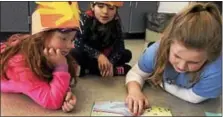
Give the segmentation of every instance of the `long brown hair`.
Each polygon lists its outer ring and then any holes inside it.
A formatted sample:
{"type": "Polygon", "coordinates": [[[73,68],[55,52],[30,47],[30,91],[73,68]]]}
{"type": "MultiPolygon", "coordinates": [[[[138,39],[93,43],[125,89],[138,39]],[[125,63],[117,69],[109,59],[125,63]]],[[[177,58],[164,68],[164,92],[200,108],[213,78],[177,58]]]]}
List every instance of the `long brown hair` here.
{"type": "MultiPolygon", "coordinates": [[[[212,3],[194,3],[189,6],[174,16],[169,25],[167,26],[162,35],[156,57],[155,69],[151,76],[152,79],[155,84],[159,84],[162,80],[164,70],[168,63],[169,57],[170,46],[172,42],[176,40],[181,43],[187,48],[195,49],[200,50],[205,50],[207,53],[208,58],[207,62],[213,61],[218,57],[219,57],[221,53],[222,43],[222,21],[220,13],[216,6],[212,3]]],[[[199,71],[192,73],[190,73],[192,76],[191,82],[195,82],[199,80],[199,76],[201,69],[199,71]]]]}
{"type": "MultiPolygon", "coordinates": [[[[32,71],[38,76],[44,80],[49,82],[50,80],[51,82],[52,78],[53,65],[48,62],[44,56],[43,51],[45,47],[44,48],[44,44],[45,42],[47,37],[52,36],[55,31],[51,30],[47,31],[44,31],[33,35],[27,36],[21,35],[17,36],[17,40],[19,40],[18,44],[12,45],[7,45],[7,46],[3,52],[2,52],[0,57],[1,61],[1,65],[0,69],[1,73],[1,77],[3,75],[5,76],[0,78],[3,78],[8,79],[7,75],[6,74],[7,64],[8,60],[16,54],[19,53],[23,54],[25,58],[27,64],[32,71]]],[[[69,72],[72,78],[71,80],[74,80],[75,85],[77,81],[75,75],[75,71],[74,64],[76,64],[75,60],[70,56],[72,55],[68,55],[66,56],[68,64],[69,72]]],[[[13,39],[9,37],[8,42],[13,39]]]]}

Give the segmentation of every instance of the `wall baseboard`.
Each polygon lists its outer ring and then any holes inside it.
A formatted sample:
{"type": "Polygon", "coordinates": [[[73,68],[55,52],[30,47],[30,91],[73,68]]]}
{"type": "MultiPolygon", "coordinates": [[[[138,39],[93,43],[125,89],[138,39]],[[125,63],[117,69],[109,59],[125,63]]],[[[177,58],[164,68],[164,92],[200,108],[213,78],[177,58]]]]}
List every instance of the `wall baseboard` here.
{"type": "MultiPolygon", "coordinates": [[[[144,40],[145,38],[145,33],[123,33],[123,38],[126,40],[137,39],[142,40],[140,39],[144,40]]],[[[18,32],[0,32],[0,42],[2,42],[9,38],[10,36],[16,33],[20,33],[18,32]]]]}
{"type": "Polygon", "coordinates": [[[142,40],[140,39],[144,40],[145,38],[145,33],[124,33],[123,36],[124,39],[127,40],[135,39],[139,39],[142,40]]]}

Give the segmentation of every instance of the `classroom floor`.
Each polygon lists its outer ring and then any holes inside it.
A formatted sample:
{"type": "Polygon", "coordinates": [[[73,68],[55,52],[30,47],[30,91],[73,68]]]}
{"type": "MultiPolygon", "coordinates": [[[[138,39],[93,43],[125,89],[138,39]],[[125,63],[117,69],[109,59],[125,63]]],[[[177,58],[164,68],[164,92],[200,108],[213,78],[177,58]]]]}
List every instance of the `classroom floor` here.
{"type": "MultiPolygon", "coordinates": [[[[78,79],[78,84],[73,90],[77,96],[77,103],[76,107],[74,111],[70,113],[65,113],[60,110],[50,110],[44,109],[35,103],[28,97],[20,94],[11,94],[1,93],[1,115],[6,116],[65,116],[90,116],[92,106],[95,101],[99,101],[103,100],[106,101],[110,100],[117,101],[124,101],[126,94],[126,90],[124,85],[125,81],[125,77],[117,77],[109,78],[105,79],[94,76],[88,76],[78,79]]],[[[174,116],[204,116],[204,112],[221,112],[222,108],[222,97],[213,100],[209,100],[204,102],[200,104],[192,104],[179,99],[163,91],[149,87],[150,86],[145,86],[143,90],[149,99],[151,105],[163,106],[169,108],[174,116]]],[[[133,57],[131,61],[130,60],[130,65],[134,65],[143,51],[145,46],[147,45],[144,40],[126,40],[126,48],[130,49],[133,53],[133,57]]]]}

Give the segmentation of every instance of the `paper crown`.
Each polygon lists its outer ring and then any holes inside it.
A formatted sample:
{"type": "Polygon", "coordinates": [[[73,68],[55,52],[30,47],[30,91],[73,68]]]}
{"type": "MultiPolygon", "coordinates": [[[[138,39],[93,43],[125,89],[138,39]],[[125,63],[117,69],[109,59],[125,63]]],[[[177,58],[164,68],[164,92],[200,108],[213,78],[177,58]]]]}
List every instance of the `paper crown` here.
{"type": "Polygon", "coordinates": [[[122,2],[117,2],[105,1],[107,2],[102,1],[102,3],[100,0],[100,3],[108,4],[109,5],[119,7],[123,6],[124,3],[122,2]]]}
{"type": "Polygon", "coordinates": [[[32,15],[32,34],[34,34],[43,31],[56,28],[79,28],[80,26],[79,22],[80,18],[79,13],[80,13],[79,8],[77,2],[36,2],[36,4],[38,4],[37,8],[32,15]]]}

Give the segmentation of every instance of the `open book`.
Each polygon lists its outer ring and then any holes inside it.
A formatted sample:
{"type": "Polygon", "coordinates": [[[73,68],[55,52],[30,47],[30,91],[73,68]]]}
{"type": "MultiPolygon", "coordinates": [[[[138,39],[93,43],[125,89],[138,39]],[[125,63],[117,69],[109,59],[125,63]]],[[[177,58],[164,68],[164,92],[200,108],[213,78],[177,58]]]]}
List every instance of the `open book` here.
{"type": "MultiPolygon", "coordinates": [[[[92,109],[91,116],[133,116],[131,112],[129,110],[127,106],[124,102],[114,101],[97,101],[99,102],[95,102],[92,109]]],[[[151,108],[146,109],[142,115],[140,116],[172,116],[172,115],[169,109],[161,107],[156,106],[152,106],[151,108]]]]}

